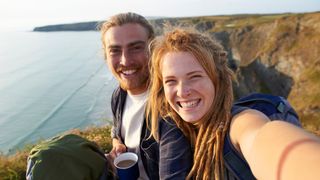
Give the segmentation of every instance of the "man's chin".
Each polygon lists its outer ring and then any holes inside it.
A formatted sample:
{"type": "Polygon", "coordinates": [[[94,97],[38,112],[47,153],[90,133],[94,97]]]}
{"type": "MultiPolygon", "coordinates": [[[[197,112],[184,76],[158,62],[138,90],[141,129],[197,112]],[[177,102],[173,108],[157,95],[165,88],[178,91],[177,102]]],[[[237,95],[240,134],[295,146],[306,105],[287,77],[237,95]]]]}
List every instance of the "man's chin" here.
{"type": "Polygon", "coordinates": [[[132,84],[126,83],[121,82],[120,85],[120,87],[124,90],[128,91],[133,90],[137,88],[137,86],[132,84]]]}
{"type": "Polygon", "coordinates": [[[120,83],[120,86],[123,90],[128,91],[138,91],[136,90],[140,91],[140,89],[145,89],[146,85],[145,83],[136,84],[132,83],[131,84],[127,83],[120,83]]]}

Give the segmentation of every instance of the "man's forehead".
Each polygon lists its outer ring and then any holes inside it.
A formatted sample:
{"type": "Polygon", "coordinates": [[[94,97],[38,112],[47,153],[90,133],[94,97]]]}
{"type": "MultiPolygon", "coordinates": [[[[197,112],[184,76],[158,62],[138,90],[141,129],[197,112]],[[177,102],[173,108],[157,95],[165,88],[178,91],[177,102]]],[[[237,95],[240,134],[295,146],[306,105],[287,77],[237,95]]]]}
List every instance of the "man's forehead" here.
{"type": "Polygon", "coordinates": [[[134,40],[130,41],[126,41],[125,43],[116,42],[112,41],[107,42],[106,40],[106,44],[107,48],[114,48],[116,47],[121,48],[133,46],[138,45],[145,45],[146,43],[146,41],[142,40],[134,40]]]}
{"type": "Polygon", "coordinates": [[[145,28],[138,24],[124,24],[126,25],[119,26],[115,26],[110,28],[105,34],[104,38],[107,46],[127,46],[133,43],[138,42],[146,42],[148,38],[148,36],[147,32],[145,28]]]}

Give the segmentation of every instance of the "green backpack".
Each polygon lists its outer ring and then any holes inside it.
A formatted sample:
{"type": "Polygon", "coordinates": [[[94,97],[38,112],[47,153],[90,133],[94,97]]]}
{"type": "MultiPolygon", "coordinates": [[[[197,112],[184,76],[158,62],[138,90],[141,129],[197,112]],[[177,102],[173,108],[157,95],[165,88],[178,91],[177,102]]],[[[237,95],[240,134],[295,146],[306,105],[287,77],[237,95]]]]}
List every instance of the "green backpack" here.
{"type": "Polygon", "coordinates": [[[98,180],[115,179],[112,169],[112,167],[101,149],[94,143],[77,135],[71,134],[58,136],[50,140],[35,146],[31,151],[28,157],[28,162],[26,176],[26,180],[98,180]]]}

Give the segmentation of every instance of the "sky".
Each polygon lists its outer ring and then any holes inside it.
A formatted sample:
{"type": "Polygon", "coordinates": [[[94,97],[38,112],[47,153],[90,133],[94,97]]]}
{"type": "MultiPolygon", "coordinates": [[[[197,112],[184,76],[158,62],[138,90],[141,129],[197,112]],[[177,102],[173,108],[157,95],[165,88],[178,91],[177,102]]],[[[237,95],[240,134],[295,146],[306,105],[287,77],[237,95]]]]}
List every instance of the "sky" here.
{"type": "Polygon", "coordinates": [[[144,16],[178,17],[191,16],[216,15],[245,14],[259,13],[260,14],[270,13],[301,12],[309,12],[320,11],[320,0],[0,0],[0,31],[5,30],[32,30],[34,27],[55,24],[105,20],[113,14],[130,11],[138,13],[144,16]]]}

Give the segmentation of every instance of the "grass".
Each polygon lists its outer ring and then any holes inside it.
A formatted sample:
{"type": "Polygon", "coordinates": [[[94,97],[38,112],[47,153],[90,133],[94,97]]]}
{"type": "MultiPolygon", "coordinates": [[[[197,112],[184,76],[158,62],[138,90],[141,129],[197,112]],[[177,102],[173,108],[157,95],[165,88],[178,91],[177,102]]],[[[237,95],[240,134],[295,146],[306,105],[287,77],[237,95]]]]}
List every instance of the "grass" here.
{"type": "Polygon", "coordinates": [[[306,129],[310,131],[315,132],[319,135],[320,135],[320,91],[319,93],[320,85],[320,67],[315,64],[314,64],[312,69],[307,69],[301,76],[302,80],[304,81],[301,86],[301,91],[300,93],[296,92],[292,95],[296,97],[291,97],[293,106],[296,107],[299,113],[301,121],[306,129]]]}
{"type": "Polygon", "coordinates": [[[3,180],[12,180],[25,179],[25,175],[26,165],[28,153],[29,150],[24,150],[26,151],[20,151],[18,152],[14,155],[8,157],[3,155],[0,155],[0,179],[3,180]]]}

